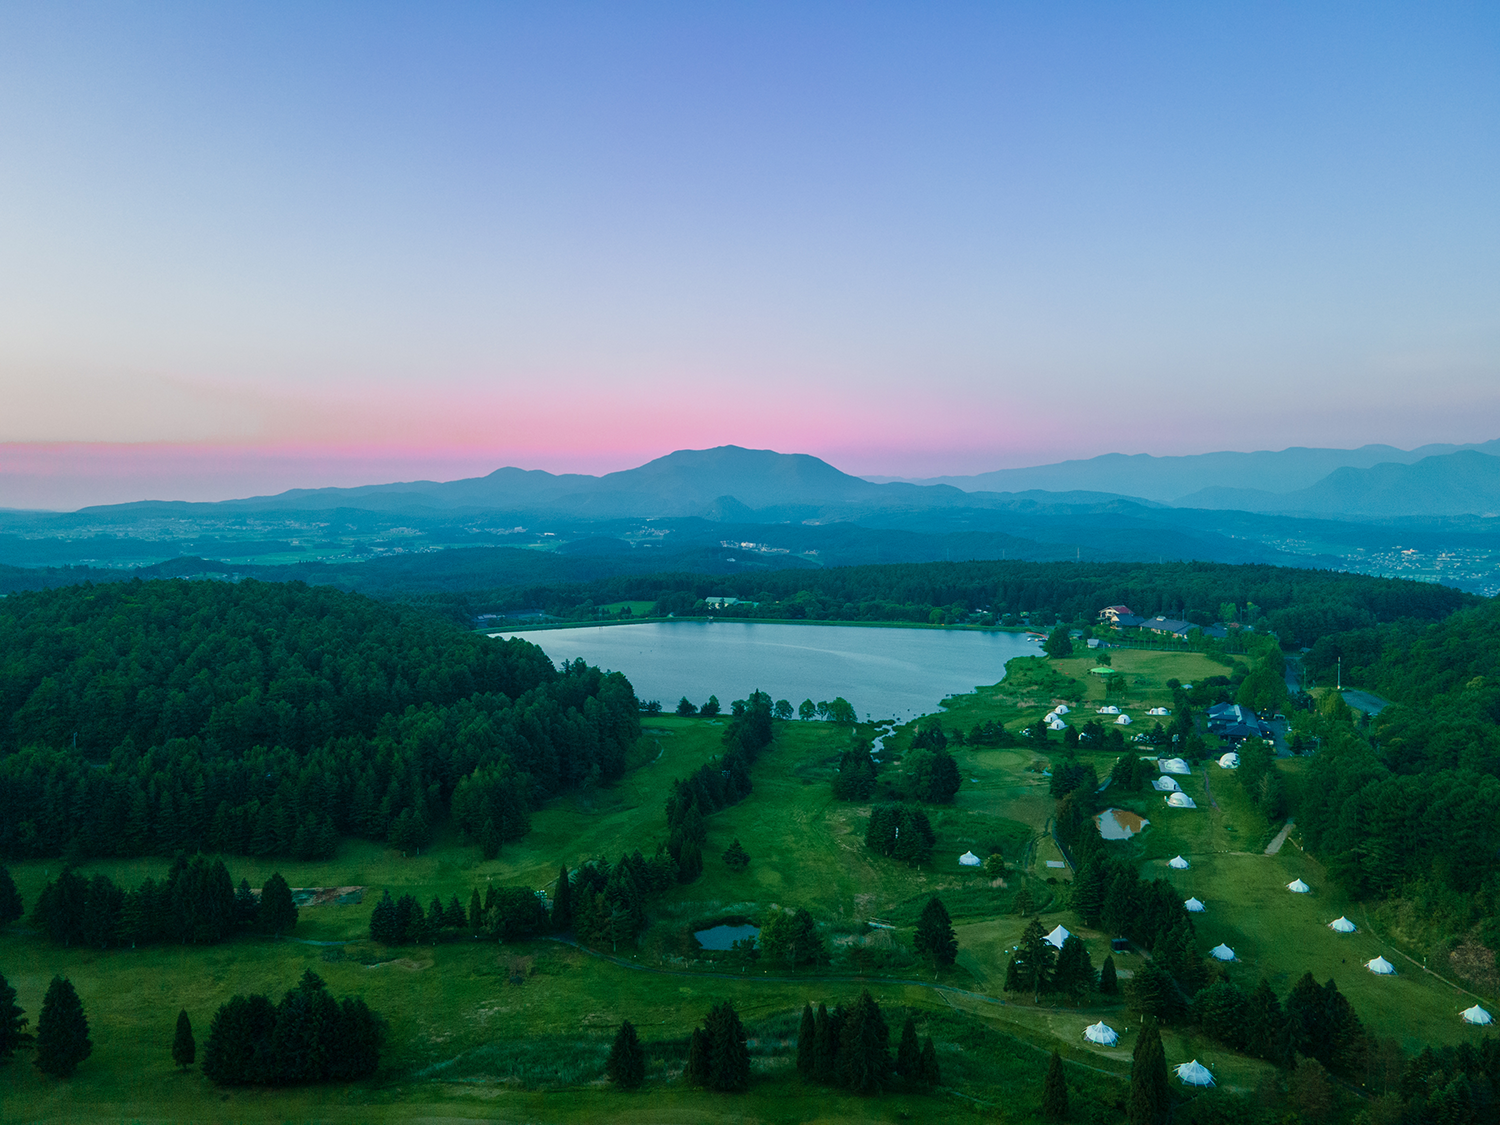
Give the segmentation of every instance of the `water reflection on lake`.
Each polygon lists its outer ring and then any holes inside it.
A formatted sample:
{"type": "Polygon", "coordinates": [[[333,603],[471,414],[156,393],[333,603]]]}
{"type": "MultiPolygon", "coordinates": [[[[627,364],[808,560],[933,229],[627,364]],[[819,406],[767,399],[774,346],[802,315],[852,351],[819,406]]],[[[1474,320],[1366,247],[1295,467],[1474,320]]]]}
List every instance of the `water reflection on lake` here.
{"type": "Polygon", "coordinates": [[[668,712],[684,694],[696,705],[715,694],[727,710],[730,701],[757,689],[796,705],[806,698],[819,702],[843,696],[862,717],[908,719],[935,711],[941,699],[1002,680],[1006,661],[1018,655],[1039,655],[1039,646],[1019,633],[694,621],[496,633],[491,636],[520,636],[540,646],[555,663],[578,658],[628,676],[641,700],[658,700],[668,712]]]}

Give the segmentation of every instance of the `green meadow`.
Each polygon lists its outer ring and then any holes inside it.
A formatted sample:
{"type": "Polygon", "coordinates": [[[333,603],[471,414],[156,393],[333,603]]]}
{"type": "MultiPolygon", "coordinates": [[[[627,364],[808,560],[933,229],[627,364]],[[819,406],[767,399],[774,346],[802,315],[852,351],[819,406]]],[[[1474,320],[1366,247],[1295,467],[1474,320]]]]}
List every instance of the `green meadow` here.
{"type": "MultiPolygon", "coordinates": [[[[932,862],[916,868],[874,856],[862,846],[868,806],[834,801],[829,783],[841,752],[870,730],[791,721],[755,765],[751,797],[709,818],[704,875],[651,904],[651,923],[635,949],[613,951],[622,963],[550,940],[508,945],[468,940],[387,950],[368,941],[369,914],[382,889],[462,900],[491,884],[549,887],[561,866],[638,849],[649,854],[664,840],[667,787],[719,752],[723,720],[651,716],[623,781],[555,800],[534,816],[532,832],[491,862],[453,838],[409,859],[383,846],[347,840],[328,862],[229,860],[232,876],[258,885],[275,869],[294,887],[364,887],[363,902],[304,906],[293,941],[243,937],[220,946],[101,951],[54,948],[20,924],[0,935],[0,965],[33,1021],[53,973],[73,979],[90,1018],[95,1051],[69,1082],[46,1079],[22,1057],[0,1070],[0,1119],[8,1121],[372,1121],[758,1121],[1035,1120],[1046,1053],[1056,1046],[1070,1062],[1069,1081],[1102,1113],[1123,1095],[1136,1021],[1119,1003],[1040,1006],[1003,992],[1005,965],[1026,921],[1012,907],[1019,888],[1029,886],[1046,919],[1085,936],[1097,967],[1110,935],[1084,930],[1064,904],[1069,874],[1050,835],[1049,754],[1040,748],[957,749],[963,784],[952,805],[930,810],[938,841],[932,862]],[[348,1087],[223,1091],[171,1064],[170,1048],[177,1009],[189,1010],[201,1049],[213,1011],[236,992],[281,993],[310,967],[338,994],[360,994],[391,1023],[380,1077],[348,1087]],[[804,1002],[850,1002],[866,986],[881,1000],[894,1033],[909,1011],[937,1045],[945,1083],[940,1091],[864,1100],[800,1081],[793,1066],[797,1020],[804,1002]],[[793,972],[699,952],[690,931],[716,918],[760,918],[776,906],[809,908],[838,950],[872,949],[864,978],[840,955],[831,968],[793,972]],[[688,1035],[714,1002],[732,999],[749,1030],[756,1083],[742,1096],[690,1090],[680,1077],[688,1035]],[[906,956],[879,957],[909,942],[917,911],[935,893],[950,907],[961,942],[957,966],[939,975],[906,956]],[[602,1078],[609,1042],[621,1019],[634,1021],[648,1047],[648,1084],[638,1095],[615,1092],[602,1078]],[[960,853],[998,849],[1010,864],[1003,879],[957,865],[960,853]],[[1082,1027],[1103,1017],[1124,1034],[1116,1049],[1085,1045],[1082,1027]],[[734,838],[753,856],[748,871],[733,873],[718,857],[734,838]]],[[[1263,853],[1274,832],[1232,774],[1211,763],[1178,780],[1199,808],[1171,809],[1161,793],[1123,794],[1115,801],[1151,822],[1128,846],[1148,879],[1161,875],[1208,906],[1196,919],[1201,949],[1224,941],[1237,953],[1227,972],[1247,989],[1264,975],[1283,993],[1305,971],[1336,980],[1372,1031],[1407,1048],[1479,1037],[1456,1017],[1474,999],[1382,941],[1358,906],[1345,901],[1293,836],[1275,857],[1263,853]],[[1381,953],[1398,965],[1397,977],[1374,977],[1362,964],[1381,953]],[[1350,936],[1326,928],[1341,913],[1361,926],[1350,936]],[[1300,876],[1314,893],[1293,896],[1284,884],[1300,876]],[[1174,872],[1164,862],[1180,852],[1192,867],[1174,872]]],[[[1080,726],[1104,700],[1103,683],[1082,656],[948,701],[939,721],[950,730],[994,719],[1016,728],[1067,697],[1080,726]]],[[[1221,674],[1225,667],[1195,654],[1116,651],[1113,664],[1131,680],[1122,707],[1140,720],[1146,707],[1170,701],[1165,682],[1221,674]]],[[[1174,1030],[1165,1037],[1169,1065],[1198,1057],[1230,1088],[1253,1089],[1268,1067],[1174,1030]]],[[[165,860],[88,863],[127,887],[166,870],[165,860]]],[[[11,868],[29,907],[59,864],[55,861],[11,868]]],[[[1095,755],[1096,770],[1107,777],[1115,755],[1095,755]]],[[[1122,972],[1140,963],[1134,953],[1116,958],[1122,972]]]]}

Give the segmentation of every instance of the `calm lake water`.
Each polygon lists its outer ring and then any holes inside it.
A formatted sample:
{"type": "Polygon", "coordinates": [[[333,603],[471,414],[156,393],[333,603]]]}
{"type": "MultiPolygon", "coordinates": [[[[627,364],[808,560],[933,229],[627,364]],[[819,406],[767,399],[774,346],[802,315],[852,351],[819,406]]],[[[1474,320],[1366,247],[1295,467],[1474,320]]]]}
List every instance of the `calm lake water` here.
{"type": "Polygon", "coordinates": [[[750,937],[758,937],[759,928],[749,924],[731,926],[722,924],[711,928],[695,932],[694,936],[705,950],[730,950],[735,942],[750,937]]]}
{"type": "Polygon", "coordinates": [[[864,717],[906,720],[935,711],[942,698],[1001,681],[1005,663],[1014,656],[1039,654],[1040,646],[1018,633],[719,622],[668,622],[490,634],[494,636],[520,636],[540,646],[555,663],[582,657],[589,663],[626,674],[641,700],[659,700],[668,712],[683,695],[699,705],[715,694],[727,712],[730,702],[757,689],[796,705],[809,698],[816,702],[843,696],[864,717]]]}

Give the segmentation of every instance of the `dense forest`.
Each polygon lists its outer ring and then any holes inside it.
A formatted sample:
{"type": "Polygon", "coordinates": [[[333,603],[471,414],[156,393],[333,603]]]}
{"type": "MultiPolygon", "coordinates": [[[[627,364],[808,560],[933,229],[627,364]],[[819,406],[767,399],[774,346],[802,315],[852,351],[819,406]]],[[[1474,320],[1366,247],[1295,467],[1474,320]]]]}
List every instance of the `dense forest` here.
{"type": "Polygon", "coordinates": [[[526,833],[529,811],[539,800],[583,781],[617,778],[639,730],[638,704],[628,680],[576,662],[558,671],[541,650],[524,641],[490,642],[417,612],[324,587],[287,584],[162,581],[79,586],[7,596],[0,607],[0,786],[0,853],[7,856],[172,854],[200,849],[241,854],[327,856],[343,833],[387,840],[406,851],[424,846],[432,826],[453,812],[469,837],[497,843],[526,833]]]}
{"type": "Polygon", "coordinates": [[[616,577],[585,584],[525,586],[458,597],[436,597],[429,602],[460,616],[536,608],[558,618],[583,619],[597,614],[596,607],[631,601],[652,603],[654,615],[704,613],[703,598],[730,597],[757,604],[714,609],[715,615],[781,619],[917,622],[963,621],[980,614],[994,621],[1024,615],[1036,622],[1093,620],[1105,605],[1126,604],[1141,616],[1164,615],[1206,625],[1222,619],[1226,605],[1237,607],[1243,621],[1275,631],[1288,649],[1313,645],[1321,636],[1406,620],[1433,622],[1478,599],[1449,587],[1328,571],[1204,563],[1044,563],[987,561],[866,566],[818,570],[787,570],[714,577],[695,573],[616,577]]]}

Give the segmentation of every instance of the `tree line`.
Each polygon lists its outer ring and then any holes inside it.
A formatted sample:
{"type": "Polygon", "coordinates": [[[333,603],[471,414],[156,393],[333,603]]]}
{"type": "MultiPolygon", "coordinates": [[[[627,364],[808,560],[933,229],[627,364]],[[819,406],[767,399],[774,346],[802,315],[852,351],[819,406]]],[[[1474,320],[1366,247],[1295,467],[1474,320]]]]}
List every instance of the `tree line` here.
{"type": "Polygon", "coordinates": [[[482,639],[421,615],[327,588],[175,581],[74,587],[13,596],[0,603],[0,715],[9,716],[0,738],[0,854],[17,857],[171,855],[180,851],[326,858],[344,834],[389,842],[406,852],[425,846],[433,828],[451,814],[466,837],[492,852],[529,830],[529,811],[546,797],[581,783],[618,778],[639,731],[639,705],[627,679],[573,661],[560,671],[529,642],[482,639]]]}

